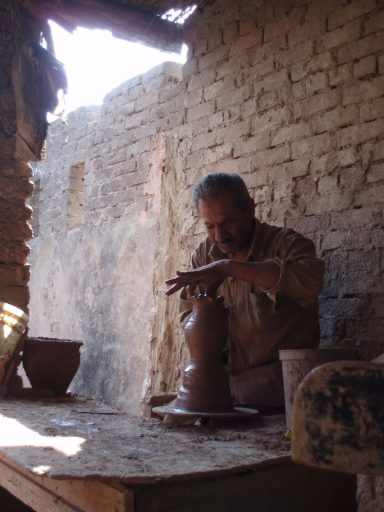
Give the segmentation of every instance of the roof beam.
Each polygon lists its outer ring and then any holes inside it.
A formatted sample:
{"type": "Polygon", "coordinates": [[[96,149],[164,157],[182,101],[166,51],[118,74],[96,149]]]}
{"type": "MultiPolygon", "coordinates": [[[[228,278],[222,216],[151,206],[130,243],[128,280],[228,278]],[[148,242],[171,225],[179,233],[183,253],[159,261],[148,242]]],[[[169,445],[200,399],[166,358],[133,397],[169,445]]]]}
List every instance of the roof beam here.
{"type": "Polygon", "coordinates": [[[141,9],[109,1],[85,0],[21,0],[20,3],[35,16],[46,20],[50,19],[56,22],[64,28],[72,32],[78,26],[94,29],[109,29],[115,37],[135,42],[140,42],[167,51],[180,51],[184,38],[182,25],[164,20],[155,13],[141,9]]]}

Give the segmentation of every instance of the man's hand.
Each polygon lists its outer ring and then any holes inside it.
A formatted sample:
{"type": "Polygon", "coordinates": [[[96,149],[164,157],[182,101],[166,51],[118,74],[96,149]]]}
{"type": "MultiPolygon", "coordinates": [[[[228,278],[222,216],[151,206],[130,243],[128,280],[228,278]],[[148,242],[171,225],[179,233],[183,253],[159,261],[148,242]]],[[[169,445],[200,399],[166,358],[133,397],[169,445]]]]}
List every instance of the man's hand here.
{"type": "Polygon", "coordinates": [[[227,260],[220,260],[187,272],[177,272],[177,277],[167,280],[166,284],[172,287],[165,294],[169,296],[173,294],[182,288],[186,287],[188,297],[193,296],[195,287],[199,284],[199,286],[205,288],[205,293],[210,296],[213,296],[216,290],[227,276],[225,269],[227,260]]]}

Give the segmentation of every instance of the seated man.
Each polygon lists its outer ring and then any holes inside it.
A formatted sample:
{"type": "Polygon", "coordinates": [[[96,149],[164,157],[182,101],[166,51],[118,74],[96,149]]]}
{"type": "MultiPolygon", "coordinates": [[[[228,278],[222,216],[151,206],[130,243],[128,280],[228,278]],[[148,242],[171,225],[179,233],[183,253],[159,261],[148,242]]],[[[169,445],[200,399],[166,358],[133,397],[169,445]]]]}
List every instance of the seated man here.
{"type": "Polygon", "coordinates": [[[182,288],[180,306],[181,320],[184,324],[191,312],[190,298],[195,293],[222,294],[229,309],[229,337],[225,354],[231,389],[235,404],[250,405],[265,408],[282,408],[284,400],[281,365],[277,357],[280,349],[316,347],[319,341],[319,329],[317,299],[323,287],[324,262],[316,257],[314,243],[293,230],[269,225],[254,218],[254,203],[241,177],[235,174],[218,173],[208,175],[199,182],[194,191],[193,200],[203,222],[208,236],[195,250],[192,255],[193,270],[186,272],[177,272],[177,277],[168,280],[166,284],[171,286],[166,295],[169,296],[182,288]]]}

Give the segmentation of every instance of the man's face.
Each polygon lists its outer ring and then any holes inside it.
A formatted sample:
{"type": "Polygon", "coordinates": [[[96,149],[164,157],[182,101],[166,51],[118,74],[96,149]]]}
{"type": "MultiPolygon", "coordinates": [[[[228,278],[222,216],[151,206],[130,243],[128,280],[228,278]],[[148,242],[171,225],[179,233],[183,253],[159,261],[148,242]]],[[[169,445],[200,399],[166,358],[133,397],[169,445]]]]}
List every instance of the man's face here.
{"type": "Polygon", "coordinates": [[[253,231],[254,207],[253,201],[250,199],[244,210],[240,209],[234,203],[233,197],[230,192],[225,191],[216,198],[205,200],[200,199],[198,204],[200,216],[205,226],[209,237],[220,249],[224,253],[230,256],[245,251],[250,247],[253,231]]]}

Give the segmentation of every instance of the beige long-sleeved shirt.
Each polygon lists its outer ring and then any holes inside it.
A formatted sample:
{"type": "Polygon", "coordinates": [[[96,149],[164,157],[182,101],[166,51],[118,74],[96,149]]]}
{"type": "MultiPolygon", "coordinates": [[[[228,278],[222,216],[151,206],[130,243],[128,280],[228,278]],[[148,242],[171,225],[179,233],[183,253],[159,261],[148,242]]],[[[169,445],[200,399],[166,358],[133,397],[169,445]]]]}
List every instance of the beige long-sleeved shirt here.
{"type": "MultiPolygon", "coordinates": [[[[294,231],[269,225],[255,220],[254,234],[247,260],[256,262],[273,261],[280,266],[280,277],[274,289],[266,290],[247,282],[230,277],[226,279],[218,289],[218,294],[224,297],[229,310],[228,368],[232,392],[236,403],[277,406],[284,404],[281,370],[281,366],[278,360],[278,350],[290,348],[309,348],[317,346],[319,341],[319,330],[317,300],[323,286],[324,262],[316,256],[313,242],[294,231]]],[[[218,260],[225,259],[226,255],[207,237],[197,248],[192,255],[192,267],[196,268],[218,260]]],[[[180,317],[183,324],[191,311],[191,303],[183,298],[182,292],[180,304],[180,317]]]]}

